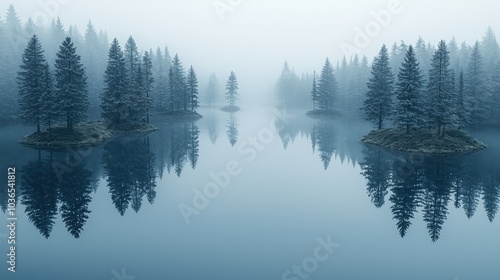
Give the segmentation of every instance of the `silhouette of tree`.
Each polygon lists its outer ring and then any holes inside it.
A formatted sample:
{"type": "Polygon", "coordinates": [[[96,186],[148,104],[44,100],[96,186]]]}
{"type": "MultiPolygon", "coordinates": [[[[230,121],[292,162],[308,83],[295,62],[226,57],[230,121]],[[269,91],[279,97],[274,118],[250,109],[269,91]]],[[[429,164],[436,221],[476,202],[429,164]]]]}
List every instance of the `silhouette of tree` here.
{"type": "Polygon", "coordinates": [[[87,215],[91,212],[88,208],[88,205],[92,200],[90,195],[92,191],[90,178],[92,174],[89,170],[85,169],[83,165],[81,164],[72,169],[70,172],[65,173],[60,184],[60,191],[59,195],[61,203],[60,210],[62,218],[68,230],[75,238],[79,238],[89,216],[87,215]]]}
{"type": "Polygon", "coordinates": [[[238,137],[238,121],[236,117],[235,118],[234,113],[230,113],[230,116],[226,126],[227,130],[226,131],[228,139],[231,145],[232,146],[233,146],[237,143],[238,137]]]}
{"type": "Polygon", "coordinates": [[[390,187],[391,163],[385,155],[380,149],[367,147],[363,152],[364,156],[363,161],[359,163],[362,171],[362,174],[367,181],[367,193],[375,207],[379,208],[383,206],[385,202],[385,198],[388,193],[389,185],[390,187]]]}
{"type": "Polygon", "coordinates": [[[21,204],[25,206],[25,211],[29,219],[45,238],[49,238],[54,225],[57,212],[58,181],[52,169],[52,160],[46,161],[42,160],[41,152],[39,149],[38,154],[38,159],[30,162],[21,168],[23,172],[21,179],[21,183],[20,190],[22,194],[21,199],[21,204]]]}

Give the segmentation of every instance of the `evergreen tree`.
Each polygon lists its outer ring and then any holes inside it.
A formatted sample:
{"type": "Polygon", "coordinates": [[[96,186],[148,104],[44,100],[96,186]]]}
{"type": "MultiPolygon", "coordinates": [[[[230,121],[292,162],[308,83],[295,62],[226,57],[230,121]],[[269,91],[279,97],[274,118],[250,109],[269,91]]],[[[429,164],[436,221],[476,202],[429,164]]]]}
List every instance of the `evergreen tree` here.
{"type": "Polygon", "coordinates": [[[238,91],[239,87],[236,75],[232,70],[231,73],[226,84],[226,98],[229,102],[229,106],[235,106],[235,100],[237,99],[238,91]]]}
{"type": "Polygon", "coordinates": [[[40,132],[40,127],[43,120],[43,105],[42,94],[46,88],[47,84],[45,69],[46,62],[41,45],[37,36],[33,35],[29,42],[27,47],[24,52],[22,59],[21,71],[18,72],[19,100],[19,106],[21,110],[21,118],[28,124],[32,124],[37,126],[37,132],[40,132]]]}
{"type": "Polygon", "coordinates": [[[102,117],[113,122],[113,123],[118,124],[127,120],[128,116],[127,108],[128,110],[128,89],[129,87],[124,56],[120,46],[116,38],[113,41],[109,51],[108,62],[104,78],[106,86],[101,98],[102,117]]]}
{"type": "Polygon", "coordinates": [[[282,106],[286,106],[287,96],[293,90],[292,77],[292,72],[287,61],[285,61],[281,75],[278,82],[279,104],[282,106]]]}
{"type": "Polygon", "coordinates": [[[415,52],[416,59],[419,63],[419,67],[422,73],[424,80],[427,76],[430,66],[432,55],[427,48],[426,44],[423,38],[420,36],[416,43],[414,50],[415,52]]]}
{"type": "Polygon", "coordinates": [[[156,101],[157,107],[162,110],[170,109],[169,98],[170,94],[169,92],[170,88],[169,81],[169,71],[170,67],[165,63],[165,59],[161,49],[158,47],[156,51],[155,59],[153,61],[153,67],[155,78],[155,85],[153,90],[156,101]]]}
{"type": "Polygon", "coordinates": [[[477,126],[485,120],[486,116],[486,86],[483,60],[478,41],[476,42],[471,53],[465,77],[464,87],[465,89],[466,100],[468,115],[468,124],[472,126],[477,126]]]}
{"type": "Polygon", "coordinates": [[[318,94],[318,89],[316,81],[316,76],[314,71],[313,82],[313,84],[311,93],[313,106],[313,110],[317,110],[316,109],[318,106],[319,97],[318,94]]]}
{"type": "Polygon", "coordinates": [[[374,60],[372,67],[372,76],[367,84],[368,90],[366,99],[362,108],[365,111],[366,119],[377,124],[378,129],[382,129],[384,120],[385,120],[390,116],[393,105],[392,102],[394,79],[389,63],[389,58],[386,46],[384,44],[378,55],[374,60]]]}
{"type": "Polygon", "coordinates": [[[337,88],[337,85],[333,71],[333,68],[328,58],[327,58],[324,65],[322,69],[321,75],[318,84],[318,91],[317,89],[319,103],[318,104],[319,109],[324,110],[332,110],[333,108],[334,99],[337,88]]]}
{"type": "Polygon", "coordinates": [[[211,106],[214,106],[218,99],[219,84],[216,76],[215,73],[212,73],[209,79],[209,81],[207,87],[206,94],[205,99],[206,97],[206,103],[211,106]]]}
{"type": "Polygon", "coordinates": [[[422,114],[422,101],[421,91],[423,83],[423,79],[419,67],[413,47],[410,44],[403,63],[398,75],[398,81],[396,87],[396,93],[397,101],[394,114],[396,125],[406,128],[406,132],[409,133],[411,127],[416,126],[421,122],[422,114]]]}
{"type": "Polygon", "coordinates": [[[189,97],[190,101],[190,108],[192,112],[196,112],[194,111],[199,107],[199,103],[198,98],[199,100],[198,86],[198,82],[196,74],[193,67],[191,66],[187,75],[187,93],[189,97]]]}
{"type": "Polygon", "coordinates": [[[149,53],[146,51],[143,57],[143,68],[142,75],[143,85],[143,89],[145,94],[146,102],[146,122],[149,123],[149,111],[152,106],[152,101],[151,94],[154,80],[152,70],[153,66],[152,64],[152,60],[149,53]]]}
{"type": "Polygon", "coordinates": [[[170,111],[180,111],[187,110],[188,105],[188,101],[186,89],[186,85],[185,72],[181,62],[177,54],[173,58],[172,65],[169,71],[169,90],[170,95],[169,97],[170,111]]]}
{"type": "Polygon", "coordinates": [[[55,95],[58,102],[58,107],[62,115],[66,121],[67,128],[71,130],[75,124],[86,119],[88,106],[88,96],[86,80],[85,69],[81,62],[80,56],[76,53],[76,49],[73,44],[71,38],[67,37],[63,42],[57,55],[55,67],[55,76],[56,86],[55,95]]]}
{"type": "Polygon", "coordinates": [[[43,89],[41,95],[42,109],[42,122],[48,126],[49,130],[50,137],[52,136],[52,132],[51,127],[54,122],[60,119],[61,114],[57,107],[57,102],[55,94],[54,83],[52,75],[53,75],[49,67],[48,63],[46,63],[44,69],[44,78],[43,89]]]}
{"type": "Polygon", "coordinates": [[[467,113],[464,92],[464,75],[463,71],[464,70],[460,71],[456,97],[455,106],[456,124],[459,129],[461,129],[465,127],[467,123],[467,113]]]}
{"type": "Polygon", "coordinates": [[[429,119],[429,123],[433,123],[437,126],[439,135],[444,135],[445,131],[445,126],[453,123],[454,113],[453,106],[452,73],[450,67],[449,54],[446,43],[442,40],[439,44],[437,49],[433,56],[429,73],[429,77],[427,91],[428,96],[426,109],[427,111],[427,115],[432,119],[429,119]]]}
{"type": "Polygon", "coordinates": [[[129,90],[128,106],[129,116],[128,120],[134,122],[143,122],[146,120],[147,108],[147,102],[146,93],[144,87],[144,80],[142,66],[140,63],[135,70],[133,85],[129,90]]]}

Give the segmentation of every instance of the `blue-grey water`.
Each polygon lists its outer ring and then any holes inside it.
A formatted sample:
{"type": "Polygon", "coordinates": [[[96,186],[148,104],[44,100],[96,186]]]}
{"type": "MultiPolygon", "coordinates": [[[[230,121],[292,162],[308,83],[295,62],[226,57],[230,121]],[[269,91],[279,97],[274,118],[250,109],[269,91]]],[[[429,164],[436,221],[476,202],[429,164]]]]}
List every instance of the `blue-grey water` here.
{"type": "Polygon", "coordinates": [[[394,153],[364,145],[358,140],[372,128],[364,121],[346,119],[330,121],[309,119],[300,112],[288,112],[286,116],[273,109],[254,110],[248,109],[232,114],[205,109],[201,121],[171,124],[158,120],[153,121],[161,130],[147,135],[121,137],[103,145],[82,150],[40,151],[17,144],[19,138],[32,132],[33,128],[16,125],[0,127],[2,180],[6,182],[8,167],[16,167],[17,186],[16,273],[7,272],[7,195],[5,186],[1,189],[0,236],[0,279],[144,280],[167,279],[206,280],[245,279],[331,279],[432,280],[457,279],[492,280],[500,278],[500,225],[497,215],[500,196],[500,132],[496,130],[477,131],[473,134],[488,145],[488,149],[475,154],[449,157],[394,153]]]}

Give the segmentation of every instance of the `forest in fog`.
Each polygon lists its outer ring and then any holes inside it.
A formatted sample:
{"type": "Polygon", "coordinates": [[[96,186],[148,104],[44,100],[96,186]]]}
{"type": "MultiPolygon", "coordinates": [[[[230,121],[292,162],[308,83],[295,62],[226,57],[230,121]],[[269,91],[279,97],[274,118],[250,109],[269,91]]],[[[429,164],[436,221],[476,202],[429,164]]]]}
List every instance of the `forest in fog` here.
{"type": "MultiPolygon", "coordinates": [[[[11,5],[0,23],[0,101],[3,121],[17,119],[21,116],[32,122],[37,117],[33,107],[33,98],[26,97],[24,104],[18,76],[29,41],[36,35],[51,75],[57,73],[57,55],[63,42],[69,37],[75,54],[81,58],[82,77],[85,81],[85,100],[81,100],[81,114],[94,119],[102,115],[120,122],[118,115],[103,111],[110,103],[119,107],[127,104],[113,104],[123,99],[123,103],[138,104],[137,109],[142,116],[134,119],[146,119],[144,111],[194,111],[200,105],[213,105],[223,103],[224,85],[215,73],[199,79],[208,83],[199,85],[195,68],[182,65],[179,54],[172,55],[167,46],[159,47],[144,46],[134,40],[133,35],[125,42],[119,42],[104,30],[97,30],[90,20],[85,28],[64,25],[59,18],[53,20],[49,27],[39,27],[30,19],[23,21],[17,15],[15,8],[11,5]],[[110,70],[110,61],[123,59],[123,74],[130,81],[121,85],[115,83],[113,93],[109,92],[110,75],[119,76],[120,67],[110,70]],[[102,100],[102,96],[119,95],[120,87],[129,89],[130,98],[113,98],[116,100],[102,100]],[[116,73],[106,73],[112,70],[116,73]]],[[[500,50],[493,28],[488,28],[476,42],[458,42],[453,38],[446,42],[427,42],[420,36],[415,43],[400,41],[388,47],[384,59],[390,71],[388,85],[391,90],[390,103],[397,103],[397,88],[400,81],[400,71],[410,48],[413,53],[414,61],[419,71],[415,82],[420,99],[410,110],[419,111],[421,115],[429,114],[436,110],[429,105],[439,103],[440,111],[448,107],[447,116],[420,116],[419,125],[430,121],[425,118],[459,127],[500,124],[500,50]],[[430,74],[442,70],[446,72],[442,78],[447,80],[445,92],[449,96],[437,103],[432,91],[435,85],[430,74]],[[438,51],[447,56],[444,68],[440,70],[433,67],[434,57],[438,51]],[[465,116],[456,113],[466,110],[465,116]]],[[[370,89],[369,85],[374,73],[374,62],[380,61],[380,57],[370,58],[366,56],[356,55],[352,57],[332,58],[321,70],[298,73],[293,66],[293,62],[285,62],[281,74],[277,80],[274,95],[277,105],[288,108],[310,109],[322,106],[312,93],[320,88],[322,83],[329,82],[329,87],[322,102],[346,116],[375,120],[381,116],[359,109],[370,107],[365,103],[383,100],[383,96],[366,96],[370,89]],[[329,71],[330,77],[321,77],[325,70],[329,71]]],[[[396,122],[395,104],[382,109],[375,104],[371,111],[382,110],[385,118],[396,122]]],[[[415,113],[400,118],[415,118],[415,113]]],[[[134,111],[125,114],[133,119],[134,111]]],[[[228,99],[230,105],[234,103],[235,97],[228,99]]],[[[63,113],[59,120],[67,118],[63,113]]]]}
{"type": "Polygon", "coordinates": [[[321,72],[306,72],[298,74],[288,62],[284,63],[282,73],[276,83],[276,94],[280,105],[291,108],[303,108],[332,107],[351,117],[362,117],[363,113],[358,109],[365,108],[368,120],[378,121],[378,117],[387,118],[407,124],[409,119],[422,125],[437,121],[441,124],[445,123],[459,127],[476,127],[480,125],[500,125],[500,48],[493,29],[488,28],[482,38],[471,45],[466,42],[459,43],[453,38],[448,42],[442,41],[435,45],[427,43],[420,36],[414,45],[403,41],[394,44],[389,49],[384,45],[376,58],[370,62],[366,56],[345,57],[334,66],[327,60],[321,72]],[[334,86],[328,86],[321,92],[321,83],[334,86]],[[376,89],[384,83],[386,88],[376,89]],[[442,114],[434,116],[434,112],[442,114]]]}

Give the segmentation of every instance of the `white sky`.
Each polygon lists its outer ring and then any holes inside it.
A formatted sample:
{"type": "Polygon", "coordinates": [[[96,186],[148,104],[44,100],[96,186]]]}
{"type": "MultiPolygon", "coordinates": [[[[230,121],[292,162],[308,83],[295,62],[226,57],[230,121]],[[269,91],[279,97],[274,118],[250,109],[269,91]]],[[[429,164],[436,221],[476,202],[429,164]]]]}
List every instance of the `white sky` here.
{"type": "Polygon", "coordinates": [[[110,39],[117,37],[123,45],[128,36],[132,35],[142,49],[168,44],[171,53],[178,53],[186,67],[192,63],[203,81],[211,71],[216,71],[221,81],[226,80],[230,70],[234,70],[239,78],[242,92],[251,95],[253,91],[267,91],[280,71],[285,58],[298,72],[320,70],[326,56],[335,62],[344,56],[340,47],[342,43],[354,45],[355,28],[364,29],[373,18],[372,13],[385,10],[391,1],[399,2],[400,12],[392,15],[389,24],[381,29],[361,51],[371,59],[378,51],[383,43],[391,44],[395,41],[403,40],[412,44],[421,34],[427,42],[435,43],[442,38],[449,40],[454,34],[458,41],[468,40],[469,44],[482,37],[487,27],[491,26],[500,33],[500,20],[498,14],[500,2],[491,0],[478,1],[466,0],[455,1],[451,0],[353,0],[349,1],[319,0],[151,0],[10,0],[1,0],[0,13],[3,19],[9,3],[13,3],[22,20],[39,15],[52,16],[58,14],[65,26],[76,23],[82,33],[89,18],[97,29],[107,29],[110,39]],[[224,12],[222,21],[214,7],[215,3],[233,3],[232,11],[224,12]],[[44,9],[47,3],[59,3],[55,11],[44,9]]]}

